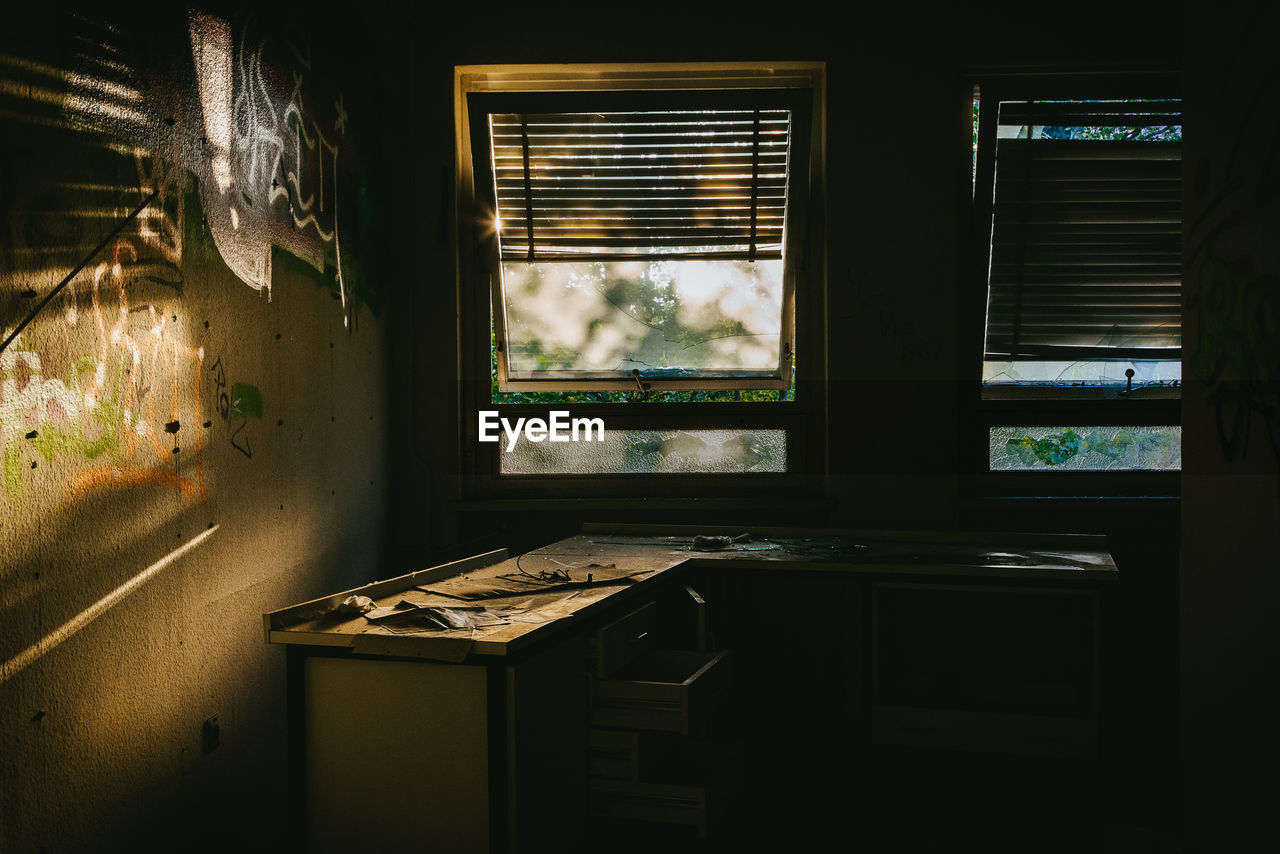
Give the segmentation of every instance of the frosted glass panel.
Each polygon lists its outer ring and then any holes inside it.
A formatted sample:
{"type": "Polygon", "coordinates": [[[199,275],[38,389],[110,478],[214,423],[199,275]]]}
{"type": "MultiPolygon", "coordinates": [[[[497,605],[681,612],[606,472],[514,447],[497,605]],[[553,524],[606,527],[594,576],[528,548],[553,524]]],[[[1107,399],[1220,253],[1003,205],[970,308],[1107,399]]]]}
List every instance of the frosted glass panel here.
{"type": "Polygon", "coordinates": [[[681,473],[780,473],[786,471],[786,430],[686,430],[682,431],[632,430],[606,430],[603,441],[567,443],[519,441],[510,453],[499,451],[500,469],[503,474],[610,474],[681,473]]]}
{"type": "Polygon", "coordinates": [[[1131,383],[1133,389],[1154,388],[1178,388],[1181,384],[1181,361],[1176,359],[1158,360],[1089,359],[1074,361],[1032,361],[1026,360],[1004,361],[984,360],[984,387],[1009,387],[1096,388],[1122,392],[1131,383]],[[1134,372],[1132,377],[1126,376],[1126,369],[1134,372]]]}
{"type": "Polygon", "coordinates": [[[635,368],[651,378],[696,376],[714,372],[778,373],[783,286],[781,260],[728,261],[652,259],[635,261],[503,262],[509,369],[512,375],[531,379],[550,371],[585,371],[629,376],[635,368]]]}
{"type": "Polygon", "coordinates": [[[1181,470],[1181,428],[1177,426],[1110,426],[1032,427],[1003,426],[989,428],[989,468],[993,471],[1053,470],[1070,471],[1115,471],[1132,470],[1177,471],[1181,470]]]}

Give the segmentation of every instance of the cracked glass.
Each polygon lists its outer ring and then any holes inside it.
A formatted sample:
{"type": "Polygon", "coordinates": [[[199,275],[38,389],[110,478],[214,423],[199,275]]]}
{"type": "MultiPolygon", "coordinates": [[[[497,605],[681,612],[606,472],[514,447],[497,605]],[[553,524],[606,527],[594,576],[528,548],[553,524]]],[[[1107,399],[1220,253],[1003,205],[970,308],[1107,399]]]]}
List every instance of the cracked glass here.
{"type": "Polygon", "coordinates": [[[1181,471],[1181,428],[1177,426],[997,426],[989,430],[989,471],[1181,471]]]}
{"type": "Polygon", "coordinates": [[[523,441],[515,444],[510,453],[498,453],[500,468],[503,475],[692,473],[719,474],[748,473],[781,473],[787,471],[787,438],[785,430],[769,429],[745,430],[694,430],[605,430],[601,441],[568,443],[534,442],[523,441]]]}

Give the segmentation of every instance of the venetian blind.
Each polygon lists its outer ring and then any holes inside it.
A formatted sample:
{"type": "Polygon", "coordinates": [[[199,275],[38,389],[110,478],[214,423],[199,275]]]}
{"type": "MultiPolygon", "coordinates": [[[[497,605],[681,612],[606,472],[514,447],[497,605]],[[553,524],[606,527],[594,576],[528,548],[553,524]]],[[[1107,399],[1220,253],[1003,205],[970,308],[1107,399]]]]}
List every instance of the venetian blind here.
{"type": "Polygon", "coordinates": [[[1181,128],[1181,105],[1179,101],[1007,102],[1000,105],[1000,127],[1076,129],[1084,135],[1114,138],[998,138],[996,146],[986,354],[987,359],[1177,358],[1181,341],[1180,142],[1147,140],[1154,128],[1181,128]]]}
{"type": "Polygon", "coordinates": [[[788,109],[683,109],[673,110],[491,114],[490,128],[502,257],[506,260],[548,261],[594,257],[698,257],[764,259],[782,257],[791,122],[788,109]]]}

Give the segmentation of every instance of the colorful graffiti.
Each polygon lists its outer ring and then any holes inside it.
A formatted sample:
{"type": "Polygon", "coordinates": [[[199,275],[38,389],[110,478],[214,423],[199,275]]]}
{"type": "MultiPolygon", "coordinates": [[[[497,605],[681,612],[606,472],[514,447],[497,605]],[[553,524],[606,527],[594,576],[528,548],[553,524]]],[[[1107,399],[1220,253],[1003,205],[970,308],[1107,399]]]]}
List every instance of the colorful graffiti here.
{"type": "Polygon", "coordinates": [[[183,315],[219,301],[206,285],[240,280],[270,299],[274,280],[306,280],[330,291],[349,330],[363,307],[376,313],[381,302],[357,243],[376,241],[368,187],[354,181],[359,109],[344,94],[340,63],[315,60],[306,37],[268,9],[266,23],[180,10],[155,22],[146,41],[92,16],[51,14],[50,26],[66,30],[77,52],[36,57],[0,53],[0,118],[21,132],[6,135],[0,153],[0,335],[22,330],[0,354],[0,493],[11,502],[47,492],[52,485],[75,497],[113,486],[148,485],[206,502],[205,433],[220,418],[230,444],[247,458],[253,458],[252,423],[263,418],[264,396],[244,365],[229,365],[227,346],[183,315]],[[204,358],[207,345],[222,350],[211,366],[204,358]],[[121,225],[153,193],[156,198],[121,225]]]}
{"type": "Polygon", "coordinates": [[[25,476],[39,464],[33,455],[50,465],[68,459],[82,466],[70,480],[69,493],[78,498],[94,488],[115,484],[149,484],[173,488],[188,498],[206,501],[200,389],[204,348],[190,346],[174,331],[176,315],[167,315],[154,304],[130,307],[129,289],[141,278],[150,276],[151,263],[138,264],[139,251],[133,242],[122,238],[112,247],[110,263],[105,260],[71,281],[60,297],[60,334],[41,338],[53,342],[43,354],[20,336],[0,356],[0,445],[5,491],[12,499],[22,495],[25,476]],[[195,460],[185,467],[182,446],[195,460]]]}

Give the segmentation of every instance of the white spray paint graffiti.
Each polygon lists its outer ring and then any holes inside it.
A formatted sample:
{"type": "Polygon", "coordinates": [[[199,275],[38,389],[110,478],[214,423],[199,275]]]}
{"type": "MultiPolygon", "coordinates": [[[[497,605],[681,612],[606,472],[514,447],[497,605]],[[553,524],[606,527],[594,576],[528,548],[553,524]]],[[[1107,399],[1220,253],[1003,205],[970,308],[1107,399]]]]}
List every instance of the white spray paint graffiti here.
{"type": "MultiPolygon", "coordinates": [[[[338,221],[338,143],[327,138],[316,120],[307,118],[302,97],[304,71],[292,71],[292,88],[287,96],[262,59],[268,42],[252,40],[248,23],[235,46],[228,22],[201,12],[191,12],[189,26],[205,132],[197,170],[207,222],[222,259],[241,280],[270,297],[272,246],[278,246],[324,272],[327,252],[332,251],[345,322],[349,294],[343,277],[338,221]]],[[[345,129],[345,109],[339,99],[337,131],[345,129]]]]}

